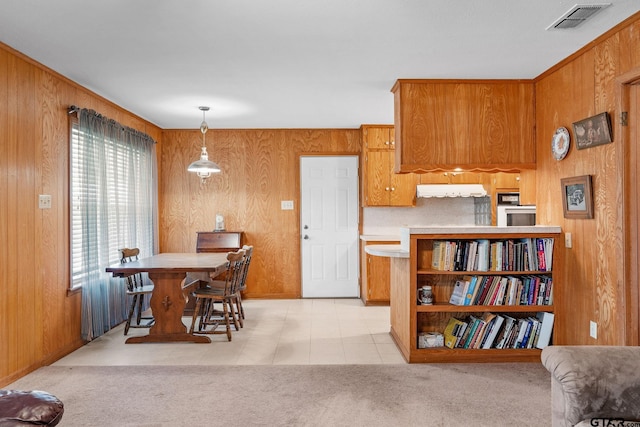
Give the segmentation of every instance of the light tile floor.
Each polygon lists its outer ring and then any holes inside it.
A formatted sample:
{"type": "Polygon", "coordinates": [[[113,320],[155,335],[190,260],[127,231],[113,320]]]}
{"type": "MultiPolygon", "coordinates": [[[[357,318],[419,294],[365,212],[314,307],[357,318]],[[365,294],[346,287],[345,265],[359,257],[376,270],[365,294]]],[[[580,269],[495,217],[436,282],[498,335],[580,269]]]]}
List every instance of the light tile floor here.
{"type": "MultiPolygon", "coordinates": [[[[298,299],[294,300],[244,300],[246,316],[244,327],[238,331],[233,330],[232,342],[227,341],[226,335],[209,335],[212,339],[212,344],[174,343],[152,344],[124,344],[123,325],[119,326],[53,364],[60,366],[89,365],[220,365],[283,364],[290,365],[327,364],[405,364],[404,360],[390,337],[389,307],[364,306],[360,299],[298,299]]],[[[130,329],[129,336],[147,334],[145,329],[130,329]]],[[[183,318],[185,324],[190,325],[190,319],[183,318]]]]}

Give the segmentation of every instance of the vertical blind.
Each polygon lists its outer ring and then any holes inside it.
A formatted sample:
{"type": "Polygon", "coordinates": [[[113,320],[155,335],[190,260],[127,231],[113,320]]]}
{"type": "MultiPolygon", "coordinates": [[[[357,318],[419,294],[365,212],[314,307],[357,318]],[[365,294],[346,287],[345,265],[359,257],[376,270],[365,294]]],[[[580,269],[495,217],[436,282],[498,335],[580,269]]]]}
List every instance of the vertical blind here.
{"type": "Polygon", "coordinates": [[[107,266],[117,263],[120,258],[119,249],[136,247],[140,249],[142,256],[149,256],[156,252],[157,231],[157,171],[154,141],[147,135],[105,118],[91,110],[81,109],[71,116],[70,202],[71,224],[71,287],[83,287],[82,333],[84,339],[91,340],[126,319],[127,303],[122,279],[114,278],[104,271],[107,266]]]}

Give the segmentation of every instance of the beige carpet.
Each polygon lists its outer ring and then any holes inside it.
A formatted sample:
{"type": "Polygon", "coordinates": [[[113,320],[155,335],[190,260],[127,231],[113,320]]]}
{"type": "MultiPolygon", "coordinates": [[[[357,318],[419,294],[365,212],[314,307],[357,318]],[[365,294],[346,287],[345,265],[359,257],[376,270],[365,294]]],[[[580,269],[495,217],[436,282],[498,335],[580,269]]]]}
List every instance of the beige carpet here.
{"type": "Polygon", "coordinates": [[[551,412],[549,373],[539,364],[439,364],[424,365],[210,366],[80,366],[76,367],[52,366],[41,368],[5,388],[28,390],[35,389],[45,390],[59,397],[65,403],[65,413],[60,425],[64,427],[81,426],[220,426],[224,425],[299,426],[550,426],[551,412]]]}

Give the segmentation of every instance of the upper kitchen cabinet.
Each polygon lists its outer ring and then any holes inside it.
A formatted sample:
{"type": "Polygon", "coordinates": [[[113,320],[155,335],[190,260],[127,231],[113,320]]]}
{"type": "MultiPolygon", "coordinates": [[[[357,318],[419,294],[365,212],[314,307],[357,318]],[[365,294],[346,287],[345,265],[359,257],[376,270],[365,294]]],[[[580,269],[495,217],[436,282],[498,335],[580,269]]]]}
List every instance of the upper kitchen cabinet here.
{"type": "Polygon", "coordinates": [[[362,205],[366,207],[381,206],[415,206],[416,186],[418,182],[417,176],[413,173],[399,174],[394,173],[395,158],[394,129],[393,125],[362,125],[363,150],[362,157],[362,205]]]}
{"type": "Polygon", "coordinates": [[[468,171],[519,171],[523,169],[535,169],[534,108],[534,87],[532,81],[497,80],[397,80],[392,90],[394,97],[395,145],[396,149],[395,172],[449,171],[459,168],[468,171]]]}
{"type": "Polygon", "coordinates": [[[362,130],[363,146],[365,150],[395,150],[395,135],[393,125],[362,125],[362,130]]]}

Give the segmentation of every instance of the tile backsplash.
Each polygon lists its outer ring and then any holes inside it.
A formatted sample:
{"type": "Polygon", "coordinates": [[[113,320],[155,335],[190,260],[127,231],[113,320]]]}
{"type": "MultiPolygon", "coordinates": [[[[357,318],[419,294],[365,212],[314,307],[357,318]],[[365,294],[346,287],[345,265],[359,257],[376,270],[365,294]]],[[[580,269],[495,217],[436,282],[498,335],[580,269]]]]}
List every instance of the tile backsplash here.
{"type": "Polygon", "coordinates": [[[432,226],[436,225],[449,226],[454,225],[471,226],[475,225],[475,211],[474,198],[418,198],[415,207],[375,207],[363,208],[363,235],[399,235],[399,228],[405,226],[432,226]]]}

